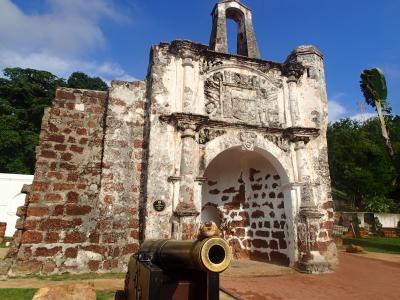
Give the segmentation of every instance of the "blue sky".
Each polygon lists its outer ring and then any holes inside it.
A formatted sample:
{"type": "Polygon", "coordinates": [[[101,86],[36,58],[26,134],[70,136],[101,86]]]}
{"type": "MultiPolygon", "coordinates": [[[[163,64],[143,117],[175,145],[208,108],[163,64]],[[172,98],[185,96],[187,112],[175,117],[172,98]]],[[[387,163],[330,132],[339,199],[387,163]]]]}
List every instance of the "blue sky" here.
{"type": "MultiPolygon", "coordinates": [[[[114,79],[143,79],[147,71],[149,51],[152,44],[175,39],[187,39],[207,44],[211,29],[210,13],[216,0],[173,0],[169,1],[129,0],[0,0],[0,68],[11,66],[29,67],[48,70],[59,76],[68,77],[71,72],[78,70],[101,77],[108,81],[114,79]]],[[[254,26],[263,59],[283,62],[292,49],[301,44],[315,44],[325,55],[326,72],[331,121],[341,117],[358,115],[357,102],[364,100],[359,88],[359,75],[363,69],[378,66],[384,70],[388,82],[389,98],[394,113],[400,114],[400,0],[334,0],[282,0],[278,1],[254,0],[243,0],[253,11],[254,26]]],[[[374,111],[367,107],[367,112],[374,111]]]]}

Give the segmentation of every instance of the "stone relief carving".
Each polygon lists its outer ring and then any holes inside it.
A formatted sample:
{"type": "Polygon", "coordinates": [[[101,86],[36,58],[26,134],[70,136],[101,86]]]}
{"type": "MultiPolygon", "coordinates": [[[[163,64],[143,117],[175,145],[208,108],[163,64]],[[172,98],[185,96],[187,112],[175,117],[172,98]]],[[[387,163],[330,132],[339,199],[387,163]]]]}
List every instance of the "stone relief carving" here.
{"type": "Polygon", "coordinates": [[[202,128],[199,132],[199,136],[198,140],[199,144],[206,144],[216,138],[226,133],[226,131],[224,130],[211,129],[207,128],[202,128]]]}
{"type": "Polygon", "coordinates": [[[257,138],[257,134],[253,132],[249,132],[241,131],[239,134],[240,141],[242,142],[242,150],[247,151],[254,151],[256,140],[257,138]]]}
{"type": "Polygon", "coordinates": [[[224,63],[220,60],[215,58],[205,58],[202,62],[202,63],[200,67],[200,74],[204,74],[208,72],[211,69],[218,66],[223,64],[224,63]]]}
{"type": "Polygon", "coordinates": [[[272,127],[282,127],[279,116],[278,101],[279,89],[264,78],[254,75],[247,75],[231,71],[226,71],[222,72],[217,72],[212,75],[205,81],[206,111],[210,116],[220,118],[272,127]]]}
{"type": "Polygon", "coordinates": [[[290,147],[288,139],[284,138],[283,136],[268,134],[267,134],[263,137],[265,138],[276,145],[278,147],[282,150],[286,152],[290,150],[290,147]]]}

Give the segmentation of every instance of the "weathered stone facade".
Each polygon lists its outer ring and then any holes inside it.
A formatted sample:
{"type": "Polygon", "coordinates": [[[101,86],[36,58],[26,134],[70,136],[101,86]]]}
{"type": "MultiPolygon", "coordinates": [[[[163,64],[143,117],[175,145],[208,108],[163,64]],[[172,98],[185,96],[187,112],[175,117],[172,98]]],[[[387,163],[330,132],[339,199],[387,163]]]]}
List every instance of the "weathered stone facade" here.
{"type": "Polygon", "coordinates": [[[59,89],[52,107],[46,111],[43,123],[34,182],[27,196],[26,205],[19,213],[20,219],[14,247],[9,255],[14,261],[9,274],[103,271],[120,271],[124,269],[130,255],[136,251],[141,240],[148,238],[165,238],[188,239],[195,237],[201,222],[214,221],[219,225],[225,237],[231,244],[237,257],[246,257],[296,266],[306,272],[327,271],[336,261],[336,250],[331,238],[333,215],[326,142],[327,116],[327,99],[322,55],[314,46],[301,46],[295,49],[283,64],[260,59],[251,19],[251,11],[237,0],[218,2],[213,12],[213,29],[209,46],[181,40],[152,46],[148,75],[145,81],[132,82],[113,82],[109,92],[59,89]],[[227,54],[225,18],[232,18],[239,24],[238,55],[227,54]]]}

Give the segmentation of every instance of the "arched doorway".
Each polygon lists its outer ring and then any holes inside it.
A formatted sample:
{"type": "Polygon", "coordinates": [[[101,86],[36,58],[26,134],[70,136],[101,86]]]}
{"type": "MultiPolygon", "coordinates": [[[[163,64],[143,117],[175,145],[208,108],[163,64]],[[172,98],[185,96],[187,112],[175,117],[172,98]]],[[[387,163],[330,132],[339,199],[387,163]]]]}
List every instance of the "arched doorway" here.
{"type": "Polygon", "coordinates": [[[202,222],[213,221],[220,227],[225,239],[230,243],[237,258],[247,258],[265,261],[272,261],[289,266],[288,247],[288,237],[287,212],[285,208],[285,195],[282,189],[281,176],[270,162],[262,155],[256,151],[244,151],[239,147],[234,147],[223,152],[213,159],[207,168],[204,175],[207,179],[202,189],[202,222]]]}

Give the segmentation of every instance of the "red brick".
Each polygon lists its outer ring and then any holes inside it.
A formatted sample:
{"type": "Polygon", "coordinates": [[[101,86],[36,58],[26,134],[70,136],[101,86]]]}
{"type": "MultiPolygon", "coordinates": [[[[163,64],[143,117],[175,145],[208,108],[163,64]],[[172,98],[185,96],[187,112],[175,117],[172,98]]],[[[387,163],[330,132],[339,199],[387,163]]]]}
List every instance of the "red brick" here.
{"type": "Polygon", "coordinates": [[[42,241],[42,235],[40,232],[34,231],[25,231],[22,235],[21,242],[24,244],[34,244],[41,243],[42,241]]]}
{"type": "Polygon", "coordinates": [[[59,216],[64,214],[64,205],[58,205],[56,206],[55,207],[53,213],[54,216],[59,216]]]}
{"type": "Polygon", "coordinates": [[[55,150],[60,151],[65,151],[67,147],[66,145],[62,144],[56,144],[54,147],[55,150]]]}
{"type": "Polygon", "coordinates": [[[253,241],[252,239],[252,243],[253,247],[258,248],[264,248],[262,249],[268,248],[268,242],[265,240],[258,239],[254,239],[253,241]]]}
{"type": "Polygon", "coordinates": [[[47,232],[45,239],[45,242],[48,243],[56,243],[58,242],[60,237],[59,234],[60,233],[54,232],[47,232]]]}
{"type": "Polygon", "coordinates": [[[49,274],[53,273],[57,266],[55,262],[50,260],[47,261],[43,263],[42,273],[45,274],[49,274]]]}
{"type": "Polygon", "coordinates": [[[79,167],[75,164],[67,163],[60,163],[60,168],[68,170],[77,170],[78,168],[79,167]]]}
{"type": "Polygon", "coordinates": [[[55,133],[59,132],[59,128],[55,125],[50,123],[48,126],[49,130],[50,131],[54,133],[55,133]]]}
{"type": "Polygon", "coordinates": [[[63,133],[68,134],[69,134],[73,131],[69,128],[65,128],[63,131],[63,133]]]}
{"type": "Polygon", "coordinates": [[[75,258],[77,257],[78,249],[76,248],[67,248],[65,252],[65,256],[68,258],[75,258]]]}
{"type": "Polygon", "coordinates": [[[67,179],[68,182],[77,182],[79,178],[79,174],[75,173],[69,173],[67,179]]]}
{"type": "Polygon", "coordinates": [[[109,192],[115,192],[113,191],[119,192],[123,192],[125,190],[123,184],[121,183],[106,183],[104,186],[104,191],[109,192]]]}
{"type": "Polygon", "coordinates": [[[48,191],[50,187],[50,184],[45,182],[35,181],[34,181],[32,185],[32,191],[48,191]]]}
{"type": "Polygon", "coordinates": [[[65,106],[66,106],[66,108],[70,110],[74,110],[75,108],[75,103],[67,102],[65,106]]]}
{"type": "Polygon", "coordinates": [[[62,180],[63,178],[63,174],[60,172],[48,172],[47,175],[49,178],[55,178],[59,180],[62,180]]]}
{"type": "Polygon", "coordinates": [[[55,159],[57,158],[57,154],[53,151],[46,150],[42,150],[40,154],[40,156],[51,159],[55,159]]]}
{"type": "Polygon", "coordinates": [[[68,140],[69,143],[76,143],[76,139],[73,137],[69,137],[68,140]]]}
{"type": "Polygon", "coordinates": [[[334,205],[333,202],[334,201],[327,201],[329,202],[325,202],[322,207],[324,208],[322,209],[332,209],[334,205]]]}
{"type": "Polygon", "coordinates": [[[116,259],[112,259],[114,260],[107,260],[103,262],[103,269],[106,270],[111,270],[117,268],[118,268],[118,260],[116,259]]]}
{"type": "Polygon", "coordinates": [[[142,140],[134,140],[133,144],[134,148],[144,148],[145,146],[145,142],[142,140]]]}
{"type": "Polygon", "coordinates": [[[103,246],[97,245],[91,245],[89,246],[85,246],[79,247],[82,249],[86,251],[89,251],[97,253],[103,255],[105,255],[107,251],[107,248],[103,246]]]}
{"type": "Polygon", "coordinates": [[[99,271],[98,270],[100,265],[100,261],[90,260],[88,263],[89,270],[93,272],[99,271]]]}
{"type": "Polygon", "coordinates": [[[70,161],[72,158],[72,154],[70,153],[64,153],[61,155],[61,159],[65,161],[70,161]]]}
{"type": "Polygon", "coordinates": [[[52,148],[52,144],[50,143],[42,143],[41,146],[42,149],[51,149],[52,148]]]}
{"type": "Polygon", "coordinates": [[[122,251],[122,255],[133,254],[137,252],[139,247],[138,248],[138,244],[129,244],[124,247],[123,247],[122,251]]]}
{"type": "Polygon", "coordinates": [[[41,195],[39,195],[41,194],[31,193],[27,195],[28,202],[31,203],[36,203],[40,201],[41,199],[41,195]]]}
{"type": "Polygon", "coordinates": [[[139,227],[139,221],[137,219],[133,219],[129,221],[129,228],[133,228],[136,229],[139,227]]]}
{"type": "Polygon", "coordinates": [[[79,142],[79,144],[84,145],[86,145],[88,143],[88,139],[86,138],[81,138],[79,142]]]}
{"type": "Polygon", "coordinates": [[[35,230],[37,226],[37,225],[39,222],[35,220],[25,220],[23,223],[23,228],[26,230],[35,230]]]}
{"type": "Polygon", "coordinates": [[[35,252],[35,256],[40,257],[51,257],[56,255],[63,248],[59,246],[60,247],[49,248],[41,247],[37,248],[35,252]]]}
{"type": "Polygon", "coordinates": [[[67,205],[66,208],[66,214],[69,215],[85,215],[89,213],[93,209],[89,206],[83,206],[71,205],[67,205]]]}
{"type": "Polygon", "coordinates": [[[251,216],[253,219],[256,218],[264,218],[264,216],[265,216],[263,211],[257,210],[258,211],[254,211],[251,216]]]}
{"type": "Polygon", "coordinates": [[[72,228],[81,225],[82,221],[80,219],[74,220],[54,219],[49,219],[40,223],[40,229],[43,230],[59,230],[63,229],[72,228]]]}
{"type": "Polygon", "coordinates": [[[36,217],[48,215],[48,208],[46,207],[28,207],[27,213],[27,217],[33,216],[36,217]]]}
{"type": "Polygon", "coordinates": [[[78,203],[79,199],[79,194],[75,192],[71,192],[73,191],[69,192],[68,191],[67,198],[67,203],[78,203]]]}
{"type": "Polygon", "coordinates": [[[82,243],[86,241],[86,236],[84,233],[78,232],[67,233],[64,239],[64,243],[72,243],[70,244],[82,243]]]}
{"type": "Polygon", "coordinates": [[[61,202],[62,200],[62,196],[58,194],[46,194],[45,197],[45,201],[48,202],[61,202]]]}
{"type": "Polygon", "coordinates": [[[85,148],[81,147],[75,145],[71,145],[70,148],[70,150],[77,153],[82,154],[84,149],[85,148]]]}
{"type": "Polygon", "coordinates": [[[100,234],[97,232],[92,232],[89,236],[90,243],[94,243],[95,244],[99,243],[100,238],[100,234]]]}
{"type": "Polygon", "coordinates": [[[77,134],[80,135],[87,135],[87,130],[84,128],[77,128],[76,131],[77,134]]]}
{"type": "Polygon", "coordinates": [[[106,195],[104,198],[104,202],[107,204],[112,204],[114,201],[114,197],[110,195],[106,195]]]}
{"type": "Polygon", "coordinates": [[[59,135],[55,134],[53,135],[48,135],[46,140],[59,143],[64,143],[65,139],[66,138],[62,135],[59,135]]]}
{"type": "Polygon", "coordinates": [[[59,99],[71,100],[75,100],[76,97],[72,91],[63,90],[61,89],[57,89],[56,94],[56,98],[59,99]]]}
{"type": "Polygon", "coordinates": [[[139,231],[137,230],[131,230],[131,232],[130,236],[135,239],[138,240],[139,238],[139,231]]]}
{"type": "Polygon", "coordinates": [[[75,184],[71,183],[55,183],[53,186],[54,191],[62,191],[71,190],[75,188],[75,184]]]}

